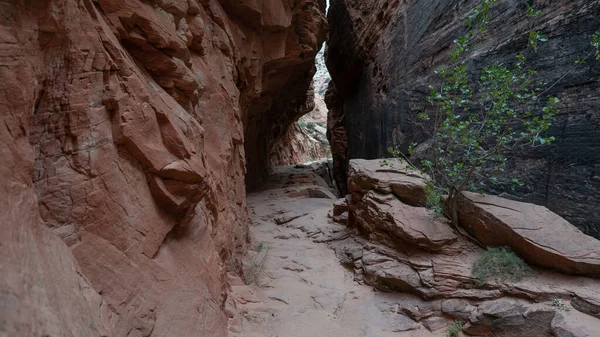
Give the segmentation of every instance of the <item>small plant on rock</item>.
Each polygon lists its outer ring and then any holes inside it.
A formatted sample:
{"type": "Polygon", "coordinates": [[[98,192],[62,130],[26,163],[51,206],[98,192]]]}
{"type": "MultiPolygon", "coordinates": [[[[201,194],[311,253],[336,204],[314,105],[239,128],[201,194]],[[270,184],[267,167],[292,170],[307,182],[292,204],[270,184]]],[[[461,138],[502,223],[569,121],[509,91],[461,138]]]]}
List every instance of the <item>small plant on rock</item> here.
{"type": "Polygon", "coordinates": [[[531,268],[508,247],[492,247],[483,252],[477,259],[473,265],[472,270],[473,276],[477,278],[480,285],[491,280],[502,282],[506,281],[515,282],[519,282],[524,278],[533,275],[531,268]]]}
{"type": "Polygon", "coordinates": [[[265,245],[264,242],[259,242],[256,246],[254,250],[258,252],[261,252],[263,249],[265,245]]]}
{"type": "Polygon", "coordinates": [[[556,311],[570,311],[570,307],[561,300],[559,299],[554,299],[552,302],[552,309],[556,311]]]}
{"type": "Polygon", "coordinates": [[[448,336],[451,337],[458,337],[460,332],[461,331],[462,331],[463,326],[463,322],[459,320],[454,320],[450,325],[448,329],[448,336]]]}
{"type": "Polygon", "coordinates": [[[269,247],[262,242],[259,242],[255,248],[256,254],[252,260],[246,266],[244,270],[245,283],[249,285],[258,282],[263,272],[264,266],[266,262],[269,250],[269,247]]]}

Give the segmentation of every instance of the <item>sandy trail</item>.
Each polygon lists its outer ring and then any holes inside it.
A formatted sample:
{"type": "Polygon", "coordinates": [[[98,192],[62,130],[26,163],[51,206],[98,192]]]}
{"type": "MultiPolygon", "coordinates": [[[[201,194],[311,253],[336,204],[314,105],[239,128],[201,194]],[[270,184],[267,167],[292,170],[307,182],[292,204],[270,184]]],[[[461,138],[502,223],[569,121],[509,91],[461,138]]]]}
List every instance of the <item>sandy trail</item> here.
{"type": "Polygon", "coordinates": [[[446,331],[444,327],[433,333],[400,313],[401,308],[414,306],[416,298],[407,294],[387,294],[373,291],[370,287],[355,282],[351,271],[344,268],[326,242],[337,235],[343,235],[343,226],[333,224],[327,216],[334,200],[329,198],[316,186],[324,183],[311,170],[287,167],[279,169],[271,178],[263,190],[248,196],[248,204],[253,224],[251,229],[257,243],[252,254],[258,255],[257,262],[266,254],[264,267],[257,282],[249,287],[236,281],[232,294],[238,314],[230,322],[230,336],[251,337],[329,337],[333,336],[354,337],[381,337],[394,336],[407,337],[444,336],[446,331]]]}

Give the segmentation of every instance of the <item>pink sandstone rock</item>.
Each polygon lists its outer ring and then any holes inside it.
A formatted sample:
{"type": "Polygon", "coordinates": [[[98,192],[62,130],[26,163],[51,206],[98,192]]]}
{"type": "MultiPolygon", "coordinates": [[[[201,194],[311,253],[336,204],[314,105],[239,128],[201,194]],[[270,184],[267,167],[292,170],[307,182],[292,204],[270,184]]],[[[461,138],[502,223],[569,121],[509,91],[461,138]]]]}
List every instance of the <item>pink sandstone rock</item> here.
{"type": "Polygon", "coordinates": [[[571,274],[578,274],[596,277],[600,277],[600,241],[585,234],[556,214],[541,206],[504,199],[494,196],[465,192],[464,197],[459,203],[459,221],[477,240],[488,246],[508,246],[527,262],[571,274]]]}
{"type": "Polygon", "coordinates": [[[261,174],[269,170],[266,149],[301,111],[293,108],[282,117],[274,101],[286,106],[305,101],[314,59],[326,32],[323,3],[314,0],[272,1],[163,0],[152,3],[136,0],[56,0],[33,2],[18,0],[2,4],[0,34],[0,151],[2,155],[0,187],[2,291],[0,330],[11,336],[47,335],[52,336],[226,336],[227,318],[223,311],[228,291],[226,272],[241,272],[240,259],[249,240],[245,198],[246,163],[250,160],[248,181],[260,182],[261,174]]]}
{"type": "Polygon", "coordinates": [[[424,190],[426,183],[425,178],[418,172],[414,170],[410,170],[406,164],[395,159],[363,160],[365,159],[352,159],[349,165],[349,172],[348,187],[351,192],[359,193],[363,193],[371,189],[384,193],[392,193],[403,202],[413,206],[424,206],[426,202],[426,198],[424,190]]]}

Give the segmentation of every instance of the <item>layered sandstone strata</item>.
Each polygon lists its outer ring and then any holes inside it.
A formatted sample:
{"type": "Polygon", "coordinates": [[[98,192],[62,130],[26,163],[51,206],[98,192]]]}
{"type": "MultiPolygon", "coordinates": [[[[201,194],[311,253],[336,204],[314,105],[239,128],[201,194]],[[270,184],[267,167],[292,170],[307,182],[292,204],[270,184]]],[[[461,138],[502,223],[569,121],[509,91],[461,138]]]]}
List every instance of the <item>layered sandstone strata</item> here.
{"type": "Polygon", "coordinates": [[[311,0],[233,1],[199,0],[120,1],[58,0],[35,2],[17,0],[0,4],[0,119],[0,164],[1,278],[0,330],[11,336],[226,336],[227,317],[221,310],[227,296],[227,272],[239,272],[239,256],[244,253],[248,239],[245,194],[245,173],[248,166],[248,182],[258,183],[268,170],[268,148],[301,111],[313,73],[314,59],[325,35],[324,2],[311,0]]]}
{"type": "Polygon", "coordinates": [[[326,131],[327,109],[321,95],[311,89],[312,104],[308,105],[306,110],[307,114],[302,116],[297,122],[293,123],[271,148],[270,157],[270,166],[273,167],[300,164],[330,157],[331,153],[330,146],[326,137],[326,131]]]}
{"type": "Polygon", "coordinates": [[[423,302],[413,306],[397,306],[397,312],[423,324],[430,331],[438,331],[448,325],[447,319],[463,321],[462,331],[469,336],[592,336],[599,326],[600,301],[598,271],[600,266],[597,254],[599,241],[586,235],[544,207],[488,196],[466,193],[459,207],[461,225],[471,233],[471,237],[462,230],[456,232],[444,218],[434,218],[422,207],[418,206],[424,183],[418,173],[408,171],[403,163],[396,161],[372,160],[351,160],[348,183],[351,194],[335,202],[331,215],[334,221],[346,224],[347,231],[336,229],[318,240],[329,242],[342,264],[353,270],[356,282],[363,282],[383,291],[415,294],[423,302]],[[532,265],[533,275],[520,280],[478,280],[473,274],[473,265],[483,251],[471,238],[490,246],[507,246],[532,265]],[[551,268],[563,273],[558,273],[544,268],[551,268]]]}
{"type": "MultiPolygon", "coordinates": [[[[464,22],[470,12],[480,1],[434,0],[430,1],[364,0],[332,0],[328,16],[331,29],[328,42],[327,63],[336,89],[330,101],[330,132],[338,184],[344,184],[348,158],[377,158],[388,156],[388,147],[397,146],[404,150],[413,142],[423,143],[428,137],[418,119],[418,114],[431,108],[425,97],[429,94],[428,85],[435,85],[439,79],[433,72],[439,67],[449,65],[452,41],[465,31],[464,22]]],[[[533,1],[535,8],[543,11],[543,17],[528,20],[522,0],[499,1],[491,12],[491,20],[482,42],[474,45],[467,56],[474,70],[496,62],[507,64],[514,62],[516,53],[523,52],[528,59],[528,65],[537,71],[539,80],[552,83],[565,75],[547,94],[561,98],[560,113],[549,132],[557,141],[551,146],[541,147],[532,151],[515,151],[511,156],[510,172],[522,178],[526,187],[514,193],[509,189],[497,189],[494,193],[508,192],[516,199],[543,205],[591,235],[600,237],[600,214],[596,205],[600,204],[600,170],[600,134],[598,130],[600,103],[600,62],[590,60],[585,64],[573,69],[576,58],[590,54],[592,34],[600,29],[600,2],[583,0],[533,1]],[[530,29],[549,35],[548,42],[540,44],[537,54],[527,48],[530,29]]]]}

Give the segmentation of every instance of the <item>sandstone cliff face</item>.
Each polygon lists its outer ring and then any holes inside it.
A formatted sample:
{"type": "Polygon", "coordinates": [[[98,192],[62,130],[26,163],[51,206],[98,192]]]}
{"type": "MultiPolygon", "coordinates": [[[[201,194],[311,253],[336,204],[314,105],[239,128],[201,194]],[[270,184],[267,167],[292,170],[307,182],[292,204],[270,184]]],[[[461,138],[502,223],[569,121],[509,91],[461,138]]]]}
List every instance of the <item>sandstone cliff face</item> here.
{"type": "Polygon", "coordinates": [[[239,272],[239,259],[248,241],[245,189],[246,165],[250,182],[259,182],[268,170],[268,147],[297,116],[311,81],[314,59],[325,35],[324,3],[312,0],[236,1],[196,0],[123,1],[57,0],[34,2],[16,0],[2,4],[0,32],[0,153],[3,159],[0,165],[0,220],[2,224],[0,263],[2,267],[0,310],[0,330],[11,336],[226,336],[227,318],[222,309],[227,296],[227,272],[239,272]]]}
{"type": "MultiPolygon", "coordinates": [[[[326,0],[286,0],[280,4],[280,0],[264,0],[263,16],[280,15],[276,10],[284,10],[285,14],[291,11],[291,19],[273,26],[263,19],[267,23],[257,29],[264,34],[258,46],[253,43],[246,47],[259,48],[267,62],[256,64],[255,56],[241,56],[246,63],[249,77],[247,94],[242,96],[241,105],[247,109],[243,119],[245,134],[245,144],[248,174],[247,185],[251,189],[260,185],[268,174],[270,149],[287,131],[289,126],[301,116],[312,110],[312,97],[307,96],[315,71],[315,57],[326,37],[327,26],[324,14],[326,7],[326,0]]],[[[249,21],[249,16],[244,10],[245,6],[235,11],[241,13],[242,21],[249,21]]],[[[227,3],[240,3],[236,0],[232,0],[227,3]]]]}
{"type": "MultiPolygon", "coordinates": [[[[433,72],[437,67],[448,64],[451,43],[462,31],[467,13],[478,2],[450,0],[420,1],[378,0],[374,1],[332,0],[329,12],[330,35],[328,43],[327,62],[338,94],[330,102],[330,134],[338,180],[343,180],[347,167],[346,150],[348,158],[373,158],[387,156],[387,147],[398,146],[404,149],[412,142],[423,142],[427,138],[417,120],[417,115],[429,107],[425,98],[428,92],[427,86],[437,80],[433,72]]],[[[528,152],[514,154],[511,170],[524,178],[526,187],[514,193],[512,197],[546,206],[589,234],[600,237],[599,189],[600,147],[600,62],[589,62],[571,72],[548,93],[562,99],[561,112],[549,133],[558,139],[553,145],[528,152]]],[[[511,62],[517,52],[526,50],[527,35],[531,27],[549,35],[550,40],[540,47],[537,54],[527,53],[530,65],[537,70],[542,80],[552,82],[570,70],[578,56],[586,55],[590,50],[591,35],[600,28],[600,1],[533,1],[544,12],[543,16],[532,23],[526,19],[522,1],[500,1],[493,12],[485,42],[474,47],[470,55],[475,68],[495,62],[511,62]]]]}
{"type": "Polygon", "coordinates": [[[276,143],[272,146],[270,154],[270,167],[285,166],[305,163],[319,159],[331,157],[330,146],[326,137],[326,132],[327,108],[320,94],[310,91],[308,95],[312,97],[311,104],[307,104],[307,109],[311,109],[296,122],[291,125],[286,133],[280,137],[276,143]]]}

